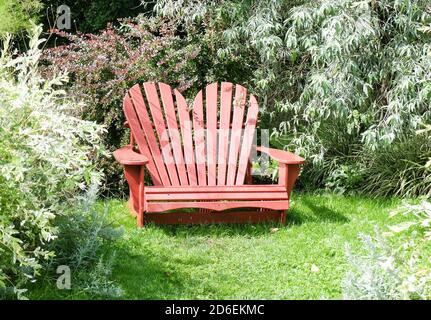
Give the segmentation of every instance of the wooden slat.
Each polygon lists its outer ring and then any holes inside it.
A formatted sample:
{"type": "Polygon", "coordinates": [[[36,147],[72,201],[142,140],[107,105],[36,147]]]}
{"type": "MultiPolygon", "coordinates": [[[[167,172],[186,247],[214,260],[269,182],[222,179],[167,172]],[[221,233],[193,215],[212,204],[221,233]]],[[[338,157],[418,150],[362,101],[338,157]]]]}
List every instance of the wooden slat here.
{"type": "Polygon", "coordinates": [[[205,143],[204,118],[203,115],[203,94],[201,90],[197,95],[194,101],[193,110],[193,123],[195,146],[196,158],[198,181],[198,185],[207,185],[206,176],[206,166],[205,143]]]}
{"type": "Polygon", "coordinates": [[[244,223],[252,223],[275,222],[280,220],[281,211],[267,211],[263,212],[255,211],[243,211],[239,212],[219,212],[215,214],[210,212],[176,213],[178,212],[162,213],[147,213],[145,216],[145,223],[166,224],[214,224],[223,223],[227,224],[244,223]]]}
{"type": "Polygon", "coordinates": [[[238,169],[237,176],[235,184],[240,185],[244,184],[244,179],[247,172],[247,167],[252,147],[255,130],[257,122],[258,110],[258,106],[256,98],[252,95],[250,95],[249,107],[247,113],[246,128],[245,126],[243,137],[240,156],[238,165],[238,169]]]}
{"type": "Polygon", "coordinates": [[[201,200],[244,200],[288,200],[288,196],[286,191],[284,192],[243,192],[239,193],[227,192],[217,192],[195,193],[146,193],[146,201],[175,201],[180,200],[184,201],[201,200]]]}
{"type": "Polygon", "coordinates": [[[230,130],[231,123],[230,122],[231,115],[232,95],[232,83],[224,82],[221,85],[220,112],[219,135],[218,160],[217,185],[226,185],[226,167],[227,163],[229,142],[230,130]]]}
{"type": "MultiPolygon", "coordinates": [[[[123,101],[123,107],[124,113],[128,121],[131,130],[139,149],[140,153],[147,157],[149,161],[147,167],[149,173],[153,181],[154,185],[160,185],[164,184],[160,174],[157,168],[152,154],[145,139],[145,130],[144,126],[141,127],[142,121],[141,123],[138,116],[139,112],[139,108],[136,103],[133,103],[132,98],[127,94],[126,94],[123,101]]],[[[136,88],[135,89],[135,94],[131,89],[131,93],[136,95],[136,88]]],[[[137,88],[139,91],[139,86],[137,88]]]]}
{"type": "Polygon", "coordinates": [[[217,91],[217,83],[213,83],[206,87],[206,118],[207,128],[206,132],[207,162],[207,180],[208,178],[207,186],[216,186],[216,174],[217,152],[217,102],[218,98],[217,91]]]}
{"type": "Polygon", "coordinates": [[[182,148],[181,138],[179,130],[178,125],[171,87],[168,85],[163,83],[159,83],[159,86],[162,103],[165,111],[167,125],[174,157],[177,170],[181,185],[189,185],[188,180],[186,172],[185,163],[183,155],[182,148]]]}
{"type": "Polygon", "coordinates": [[[184,186],[176,187],[168,186],[170,187],[147,186],[144,191],[149,194],[154,193],[195,193],[218,192],[229,192],[234,193],[249,192],[253,192],[257,193],[262,192],[287,192],[287,187],[274,184],[269,185],[253,185],[231,186],[184,186]]]}
{"type": "MultiPolygon", "coordinates": [[[[134,107],[135,105],[136,113],[145,135],[136,133],[132,133],[134,134],[136,140],[141,139],[140,136],[147,139],[149,149],[151,153],[148,158],[154,163],[158,173],[160,183],[166,186],[170,185],[168,174],[166,170],[160,150],[159,146],[156,139],[150,118],[147,111],[142,94],[141,89],[138,84],[132,87],[129,91],[130,96],[132,99],[134,107]]],[[[129,125],[132,128],[136,126],[128,119],[129,125]]]]}
{"type": "Polygon", "coordinates": [[[235,185],[236,171],[239,151],[242,132],[242,125],[243,121],[246,98],[247,92],[245,88],[239,85],[236,85],[235,96],[233,107],[232,132],[230,143],[227,179],[227,185],[235,185]]]}
{"type": "Polygon", "coordinates": [[[282,200],[280,201],[244,201],[220,202],[208,201],[192,201],[160,202],[151,202],[147,203],[147,212],[160,212],[184,208],[200,208],[212,210],[219,211],[238,208],[263,208],[275,210],[284,210],[288,209],[289,205],[289,200],[282,200]]]}
{"type": "Polygon", "coordinates": [[[167,130],[160,104],[156,86],[154,82],[144,82],[144,88],[149,107],[159,140],[159,144],[170,180],[171,185],[180,185],[176,168],[174,159],[172,154],[171,147],[167,130]]]}
{"type": "Polygon", "coordinates": [[[191,122],[187,104],[186,101],[180,92],[175,88],[174,92],[176,99],[180,123],[181,133],[183,140],[184,155],[186,164],[189,183],[192,186],[196,186],[197,184],[196,168],[195,161],[193,145],[192,128],[192,122],[191,122]]]}

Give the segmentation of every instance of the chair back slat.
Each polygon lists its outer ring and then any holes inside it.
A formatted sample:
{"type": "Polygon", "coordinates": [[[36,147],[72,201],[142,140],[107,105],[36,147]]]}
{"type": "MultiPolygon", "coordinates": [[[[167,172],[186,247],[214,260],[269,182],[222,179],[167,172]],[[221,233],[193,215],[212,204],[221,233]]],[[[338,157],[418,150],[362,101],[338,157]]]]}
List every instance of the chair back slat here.
{"type": "Polygon", "coordinates": [[[174,157],[176,167],[181,185],[189,185],[188,181],[182,147],[180,132],[178,126],[178,121],[174,105],[172,90],[170,86],[163,83],[159,83],[160,94],[165,113],[168,132],[170,139],[174,157]]]}
{"type": "Polygon", "coordinates": [[[246,100],[247,90],[243,87],[239,85],[236,85],[235,92],[235,97],[233,103],[233,115],[231,132],[228,165],[227,181],[226,182],[227,185],[233,185],[235,184],[238,156],[239,151],[242,132],[242,128],[244,120],[244,112],[246,100]]]}
{"type": "Polygon", "coordinates": [[[231,112],[232,98],[232,90],[233,86],[232,83],[223,82],[221,83],[220,106],[220,117],[219,134],[218,157],[217,185],[225,185],[226,181],[227,161],[229,143],[230,133],[231,112]]]}
{"type": "Polygon", "coordinates": [[[201,90],[197,95],[194,101],[193,106],[193,125],[195,146],[196,160],[197,171],[198,177],[198,185],[207,185],[206,174],[206,165],[205,142],[204,120],[203,111],[203,93],[201,90]]]}
{"type": "Polygon", "coordinates": [[[241,149],[238,166],[238,170],[235,185],[243,185],[245,177],[247,171],[247,167],[255,133],[256,124],[257,124],[258,109],[258,105],[256,99],[253,95],[250,95],[249,106],[247,113],[246,123],[243,135],[241,149]]]}
{"type": "Polygon", "coordinates": [[[129,123],[132,129],[132,134],[137,137],[135,140],[138,146],[139,152],[144,155],[148,158],[147,168],[151,177],[153,181],[154,185],[162,185],[162,183],[150,151],[146,142],[145,137],[144,131],[142,129],[131,98],[128,93],[123,100],[123,109],[129,120],[129,123]]]}
{"type": "Polygon", "coordinates": [[[183,140],[184,157],[186,163],[189,185],[193,186],[197,186],[196,166],[195,159],[193,141],[193,130],[192,123],[190,119],[190,115],[186,100],[180,92],[175,88],[174,92],[177,104],[178,112],[180,123],[181,133],[183,140]]]}
{"type": "Polygon", "coordinates": [[[172,154],[170,142],[167,128],[162,111],[156,86],[154,82],[144,82],[144,88],[150,111],[155,127],[159,142],[160,147],[163,157],[164,162],[170,179],[170,184],[173,186],[179,186],[180,184],[176,168],[175,161],[172,154]]]}
{"type": "Polygon", "coordinates": [[[207,161],[207,186],[216,186],[217,143],[217,125],[218,121],[217,116],[218,102],[217,83],[214,83],[207,86],[206,89],[205,99],[206,103],[206,133],[207,161]]]}

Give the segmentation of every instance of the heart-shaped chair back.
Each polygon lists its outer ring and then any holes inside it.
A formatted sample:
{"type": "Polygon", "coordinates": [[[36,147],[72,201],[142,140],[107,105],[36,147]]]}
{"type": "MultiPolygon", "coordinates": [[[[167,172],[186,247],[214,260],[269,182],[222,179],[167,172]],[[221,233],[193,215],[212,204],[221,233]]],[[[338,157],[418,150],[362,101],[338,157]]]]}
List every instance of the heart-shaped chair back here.
{"type": "Polygon", "coordinates": [[[192,105],[188,106],[185,99],[177,89],[173,90],[169,85],[163,83],[147,82],[141,86],[137,84],[128,91],[123,100],[123,109],[134,139],[140,152],[146,156],[149,160],[147,168],[154,185],[171,186],[192,186],[243,185],[250,164],[249,160],[256,128],[258,113],[257,99],[242,86],[226,82],[211,84],[197,94],[192,105]]]}

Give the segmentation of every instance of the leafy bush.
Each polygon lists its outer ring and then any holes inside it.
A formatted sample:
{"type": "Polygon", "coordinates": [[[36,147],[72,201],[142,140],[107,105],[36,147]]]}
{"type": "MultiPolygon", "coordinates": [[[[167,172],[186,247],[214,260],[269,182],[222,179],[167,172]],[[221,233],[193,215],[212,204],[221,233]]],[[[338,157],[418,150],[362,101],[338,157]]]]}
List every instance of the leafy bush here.
{"type": "Polygon", "coordinates": [[[405,204],[398,209],[391,213],[391,217],[400,214],[407,216],[413,214],[414,220],[403,222],[389,227],[390,231],[382,234],[386,236],[398,235],[403,232],[404,236],[391,243],[383,239],[378,231],[375,237],[360,235],[366,252],[353,254],[348,246],[346,252],[349,269],[342,283],[344,298],[349,299],[427,299],[431,298],[431,262],[427,253],[429,249],[431,213],[431,204],[424,200],[420,205],[405,204]]]}
{"type": "Polygon", "coordinates": [[[413,134],[401,138],[390,145],[380,147],[378,151],[365,150],[362,156],[362,161],[366,174],[360,187],[366,192],[374,195],[387,196],[395,195],[400,196],[414,196],[418,195],[431,196],[431,172],[430,168],[425,166],[431,154],[431,139],[423,135],[417,135],[413,134]]]}
{"type": "Polygon", "coordinates": [[[55,252],[55,256],[45,264],[45,283],[49,285],[55,283],[58,277],[57,270],[58,266],[66,266],[70,268],[71,274],[71,289],[74,294],[87,293],[94,297],[120,297],[123,291],[117,284],[110,280],[113,264],[115,260],[115,251],[110,250],[112,244],[122,236],[122,229],[113,227],[107,217],[108,207],[101,208],[96,204],[97,186],[93,185],[89,189],[87,193],[79,199],[74,207],[56,218],[55,224],[58,228],[57,238],[47,246],[50,251],[55,252]]]}
{"type": "Polygon", "coordinates": [[[397,245],[393,243],[389,243],[376,231],[376,237],[360,235],[363,243],[363,252],[353,253],[348,245],[346,249],[346,255],[349,268],[342,282],[343,294],[344,299],[365,300],[429,299],[431,296],[431,267],[430,262],[424,254],[426,247],[423,246],[421,239],[416,239],[415,235],[411,234],[409,238],[403,241],[401,245],[397,245]]]}
{"type": "MultiPolygon", "coordinates": [[[[430,193],[431,184],[421,180],[430,180],[430,171],[416,172],[431,152],[429,143],[422,145],[420,139],[414,133],[420,125],[430,119],[431,58],[430,38],[431,8],[426,0],[409,1],[380,0],[369,2],[349,0],[314,1],[305,0],[291,1],[274,0],[268,1],[182,1],[158,0],[155,6],[156,15],[173,20],[178,29],[192,36],[204,38],[211,34],[219,60],[230,59],[250,69],[238,79],[256,90],[261,98],[260,104],[264,113],[261,125],[274,129],[272,144],[290,148],[304,155],[309,161],[301,180],[314,188],[333,185],[335,179],[339,189],[352,189],[352,180],[333,178],[341,172],[352,172],[355,188],[371,194],[417,195],[430,193]],[[382,164],[386,162],[391,163],[387,169],[382,164]]],[[[220,69],[227,64],[216,64],[206,72],[217,80],[224,80],[220,69]]]]}
{"type": "Polygon", "coordinates": [[[395,253],[387,245],[383,239],[377,235],[376,239],[365,235],[360,235],[365,251],[362,255],[356,255],[352,253],[349,246],[346,247],[346,254],[350,269],[347,273],[342,283],[344,299],[353,300],[381,300],[402,299],[403,297],[400,288],[402,284],[402,272],[395,261],[399,257],[395,257],[395,253]]]}
{"type": "Polygon", "coordinates": [[[95,169],[95,160],[102,151],[100,147],[100,137],[104,129],[94,123],[77,118],[78,111],[82,104],[59,88],[67,79],[63,73],[47,79],[42,78],[38,70],[38,62],[42,52],[37,47],[44,41],[38,39],[42,29],[38,26],[31,36],[29,51],[17,57],[8,51],[9,40],[5,41],[0,60],[0,182],[1,186],[0,193],[0,288],[12,288],[20,295],[26,283],[35,279],[41,273],[42,263],[56,254],[46,246],[57,237],[59,229],[55,224],[55,219],[76,206],[76,196],[86,191],[88,185],[100,183],[101,173],[95,169]]]}
{"type": "Polygon", "coordinates": [[[342,194],[346,192],[351,191],[349,192],[356,190],[358,186],[363,179],[360,169],[352,165],[350,166],[344,165],[335,168],[329,176],[326,181],[326,187],[334,192],[342,194]]]}
{"type": "Polygon", "coordinates": [[[42,8],[42,3],[38,0],[2,0],[0,3],[0,15],[2,18],[0,21],[0,34],[11,33],[15,34],[31,27],[30,19],[36,22],[40,11],[42,8]]]}
{"type": "Polygon", "coordinates": [[[406,203],[399,209],[391,213],[392,217],[393,216],[401,214],[405,216],[413,216],[415,219],[411,221],[404,222],[400,224],[393,226],[389,227],[390,230],[395,233],[398,233],[410,230],[416,227],[420,229],[423,233],[424,240],[431,241],[431,203],[425,200],[418,204],[414,205],[406,203]]]}
{"type": "Polygon", "coordinates": [[[431,238],[431,203],[425,200],[418,204],[412,204],[406,203],[391,213],[392,217],[397,215],[414,216],[413,220],[403,222],[396,225],[389,226],[389,231],[382,234],[386,236],[399,235],[403,232],[405,237],[400,238],[401,244],[389,243],[377,232],[375,237],[360,235],[364,245],[365,252],[353,254],[348,245],[346,252],[347,260],[349,267],[342,284],[344,298],[349,299],[431,299],[431,261],[427,252],[431,238]]]}
{"type": "Polygon", "coordinates": [[[115,1],[105,0],[95,0],[91,1],[79,0],[44,0],[44,4],[46,8],[46,15],[44,18],[44,24],[46,28],[52,28],[56,19],[56,8],[61,5],[66,5],[70,7],[72,17],[73,21],[72,30],[74,32],[78,30],[83,33],[96,32],[106,27],[109,22],[116,22],[117,18],[132,17],[148,10],[148,5],[141,5],[141,0],[119,0],[115,1]]]}
{"type": "MultiPolygon", "coordinates": [[[[405,203],[399,208],[390,213],[391,217],[398,215],[413,216],[413,220],[403,222],[396,225],[389,226],[389,231],[383,234],[387,236],[399,235],[403,233],[405,237],[401,239],[402,245],[387,244],[378,233],[375,239],[368,236],[361,235],[366,251],[363,255],[353,254],[347,247],[347,258],[350,269],[347,273],[343,282],[343,289],[344,297],[348,299],[427,299],[431,298],[431,261],[428,253],[431,236],[431,202],[424,200],[419,204],[405,203]]],[[[429,170],[429,162],[411,174],[420,175],[423,170],[429,170]]],[[[419,130],[419,134],[430,132],[431,128],[427,125],[425,129],[419,130]]],[[[401,187],[411,187],[406,181],[399,179],[407,185],[401,187]]],[[[427,179],[425,175],[424,183],[430,183],[427,179]]],[[[421,186],[420,182],[412,185],[421,186]]],[[[402,172],[397,174],[403,175],[407,173],[402,172]]],[[[430,138],[425,136],[429,143],[430,138]]],[[[398,159],[394,154],[393,159],[398,159]]],[[[427,143],[426,139],[421,143],[427,143]]],[[[389,164],[388,170],[392,169],[389,164]]]]}
{"type": "MultiPolygon", "coordinates": [[[[118,28],[109,26],[98,35],[90,34],[82,34],[74,35],[61,32],[56,32],[69,40],[70,44],[46,50],[43,57],[46,62],[45,74],[50,75],[58,69],[69,72],[71,79],[70,95],[76,98],[85,99],[87,104],[80,112],[80,116],[85,119],[95,121],[103,125],[108,129],[104,139],[107,148],[112,151],[129,141],[124,126],[125,119],[122,110],[122,100],[127,89],[137,83],[151,80],[167,82],[181,91],[192,87],[198,88],[197,73],[193,59],[198,55],[201,49],[193,44],[186,44],[181,38],[176,35],[170,24],[157,20],[133,20],[124,20],[122,26],[118,28]]],[[[103,159],[100,166],[105,169],[108,191],[115,193],[122,189],[118,185],[122,175],[121,167],[112,165],[112,159],[103,159]]]]}

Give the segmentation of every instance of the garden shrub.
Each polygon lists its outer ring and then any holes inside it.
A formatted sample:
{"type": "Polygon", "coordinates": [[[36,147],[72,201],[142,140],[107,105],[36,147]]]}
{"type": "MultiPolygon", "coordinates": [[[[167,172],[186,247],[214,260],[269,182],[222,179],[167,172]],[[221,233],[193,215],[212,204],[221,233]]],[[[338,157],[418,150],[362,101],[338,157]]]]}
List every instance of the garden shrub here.
{"type": "Polygon", "coordinates": [[[431,139],[423,135],[415,135],[414,133],[408,136],[402,136],[388,146],[382,146],[379,150],[373,151],[368,150],[364,151],[362,161],[366,175],[361,186],[362,190],[370,194],[381,196],[400,196],[407,195],[414,196],[418,195],[431,196],[431,169],[425,165],[431,156],[431,139]]]}
{"type": "Polygon", "coordinates": [[[378,300],[413,299],[431,299],[431,262],[428,254],[431,235],[430,227],[431,223],[431,203],[424,200],[419,204],[413,204],[405,203],[398,209],[392,212],[391,216],[399,215],[412,216],[412,220],[389,226],[389,231],[382,233],[377,230],[375,237],[360,234],[363,245],[362,251],[353,252],[347,244],[346,253],[348,269],[342,282],[343,294],[344,299],[374,299],[378,300]],[[393,235],[398,235],[394,240],[393,235]]]}
{"type": "Polygon", "coordinates": [[[25,30],[31,27],[30,19],[36,22],[38,18],[40,10],[42,9],[42,2],[38,0],[2,0],[0,3],[0,34],[4,34],[9,33],[15,34],[25,30]]]}
{"type": "Polygon", "coordinates": [[[401,293],[402,277],[402,271],[399,266],[400,262],[400,257],[396,256],[395,252],[382,238],[377,231],[375,237],[364,235],[360,235],[363,245],[365,251],[361,254],[354,254],[349,246],[346,246],[346,255],[349,268],[342,283],[343,293],[343,298],[349,300],[393,300],[407,298],[401,293]]]}
{"type": "MultiPolygon", "coordinates": [[[[409,216],[414,219],[394,225],[390,225],[383,235],[388,236],[401,235],[401,244],[389,243],[377,232],[375,237],[360,235],[366,252],[353,254],[348,245],[346,253],[349,268],[342,283],[344,299],[431,299],[431,261],[428,254],[431,237],[431,203],[427,199],[427,194],[419,205],[406,202],[390,214],[391,218],[397,215],[409,216]]],[[[431,139],[427,135],[431,130],[429,125],[422,129],[417,131],[418,137],[426,139],[420,143],[429,143],[431,139]]],[[[406,173],[421,175],[423,171],[429,170],[431,162],[431,157],[423,167],[417,168],[417,173],[406,173]]],[[[401,187],[411,187],[401,176],[399,182],[407,184],[401,187]]],[[[423,183],[431,183],[425,179],[423,183]]],[[[390,164],[387,170],[391,170],[390,164]]],[[[393,154],[394,159],[398,158],[393,154]]]]}
{"type": "MultiPolygon", "coordinates": [[[[407,1],[383,0],[368,2],[348,0],[314,1],[305,0],[289,1],[278,0],[264,1],[184,1],[158,0],[155,6],[156,15],[175,21],[177,28],[189,34],[210,35],[216,40],[214,50],[220,58],[227,57],[251,69],[239,79],[257,91],[263,113],[261,125],[273,129],[272,144],[296,151],[309,159],[300,181],[313,188],[331,186],[337,179],[338,191],[353,189],[376,195],[393,194],[412,196],[431,192],[431,184],[421,182],[419,176],[429,181],[431,172],[423,172],[414,178],[413,173],[431,152],[430,144],[422,145],[414,133],[420,125],[430,120],[431,56],[430,38],[431,8],[427,0],[407,1]],[[400,172],[401,177],[392,178],[381,164],[385,161],[391,162],[391,173],[400,172]],[[338,179],[340,171],[352,173],[353,179],[338,179]],[[408,158],[401,153],[396,160],[392,158],[398,151],[408,151],[408,158]],[[371,184],[365,177],[374,178],[371,184]],[[394,179],[402,179],[400,184],[394,179]],[[350,185],[354,180],[354,188],[350,185]]],[[[213,69],[221,69],[222,65],[214,65],[213,69]]]]}
{"type": "Polygon", "coordinates": [[[108,207],[96,203],[98,188],[93,184],[85,195],[78,198],[74,207],[70,209],[66,209],[65,213],[56,218],[55,223],[58,229],[56,240],[49,243],[47,247],[50,251],[55,252],[55,256],[45,263],[44,283],[52,286],[58,278],[57,270],[58,266],[67,266],[71,271],[71,289],[74,294],[78,295],[82,293],[89,294],[93,297],[105,297],[118,298],[123,294],[123,290],[116,283],[111,280],[111,274],[116,254],[111,245],[123,235],[122,228],[114,227],[108,218],[108,207]]]}
{"type": "Polygon", "coordinates": [[[66,74],[54,74],[49,78],[42,78],[37,66],[42,51],[37,47],[44,41],[37,39],[41,32],[41,27],[35,27],[29,42],[29,50],[20,56],[9,52],[10,37],[5,41],[0,60],[0,244],[0,287],[5,295],[12,291],[21,296],[28,281],[33,281],[42,273],[42,265],[56,254],[48,245],[58,237],[59,229],[55,222],[56,218],[74,210],[77,203],[77,196],[85,193],[89,185],[101,183],[101,172],[95,169],[95,161],[103,151],[100,146],[100,137],[104,130],[102,126],[76,117],[83,103],[69,96],[62,88],[67,79],[66,74]]]}
{"type": "Polygon", "coordinates": [[[376,234],[374,237],[366,235],[360,235],[363,245],[362,249],[355,252],[348,246],[346,248],[346,253],[348,269],[342,282],[343,298],[350,300],[397,300],[401,299],[406,300],[429,299],[431,296],[431,267],[430,262],[424,254],[426,247],[421,239],[413,233],[409,237],[405,238],[398,244],[389,241],[389,239],[384,239],[380,232],[376,230],[376,234]]]}
{"type": "Polygon", "coordinates": [[[90,1],[80,0],[43,0],[44,3],[46,15],[44,15],[44,25],[47,29],[54,27],[54,23],[56,19],[56,10],[58,6],[63,5],[69,6],[72,18],[72,29],[68,32],[74,32],[78,31],[82,33],[93,33],[105,28],[109,22],[116,22],[118,18],[133,17],[150,9],[149,5],[141,4],[141,0],[118,0],[114,1],[108,0],[94,0],[90,1]]]}

